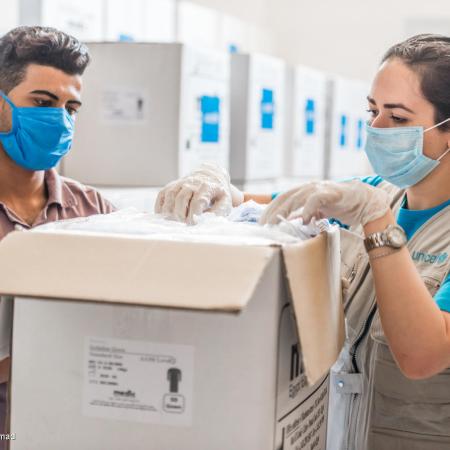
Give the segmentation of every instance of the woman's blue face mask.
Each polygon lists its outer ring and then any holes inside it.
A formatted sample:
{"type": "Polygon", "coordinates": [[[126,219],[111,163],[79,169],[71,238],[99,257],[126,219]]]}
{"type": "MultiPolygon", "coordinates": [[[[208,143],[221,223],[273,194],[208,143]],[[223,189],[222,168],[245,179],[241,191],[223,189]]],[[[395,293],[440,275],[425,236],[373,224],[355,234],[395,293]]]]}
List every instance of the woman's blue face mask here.
{"type": "Polygon", "coordinates": [[[10,105],[12,112],[12,126],[9,132],[0,133],[0,141],[5,151],[12,160],[21,167],[32,171],[45,170],[55,167],[71,148],[74,134],[74,119],[64,108],[44,107],[17,107],[4,93],[0,92],[0,96],[10,105]]]}
{"type": "Polygon", "coordinates": [[[398,187],[403,189],[414,185],[418,183],[422,180],[438,166],[443,157],[450,151],[449,147],[436,161],[424,155],[423,150],[423,134],[448,122],[449,118],[429,128],[415,127],[375,128],[367,124],[367,138],[365,148],[366,153],[371,164],[376,173],[385,180],[398,187]]]}

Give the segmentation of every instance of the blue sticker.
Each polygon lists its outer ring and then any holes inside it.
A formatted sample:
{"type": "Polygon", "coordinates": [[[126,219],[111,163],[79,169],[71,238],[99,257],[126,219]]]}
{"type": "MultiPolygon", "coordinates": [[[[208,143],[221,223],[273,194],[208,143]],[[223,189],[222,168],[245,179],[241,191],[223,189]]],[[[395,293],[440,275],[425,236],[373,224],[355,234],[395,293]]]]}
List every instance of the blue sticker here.
{"type": "Polygon", "coordinates": [[[363,139],[364,121],[361,119],[359,119],[357,123],[357,133],[356,146],[357,150],[361,150],[363,147],[363,139]]]}
{"type": "Polygon", "coordinates": [[[314,135],[315,133],[315,103],[314,99],[307,99],[306,101],[305,112],[305,133],[308,135],[314,135]]]}
{"type": "Polygon", "coordinates": [[[274,94],[273,90],[267,89],[262,89],[261,110],[261,128],[268,130],[273,130],[274,128],[275,103],[274,102],[274,94]]]}
{"type": "Polygon", "coordinates": [[[132,35],[121,33],[118,38],[119,41],[122,42],[134,42],[135,39],[134,39],[132,35]]]}
{"type": "Polygon", "coordinates": [[[202,126],[201,135],[201,142],[206,143],[218,143],[220,138],[220,98],[216,96],[202,96],[201,99],[202,126]]]}
{"type": "Polygon", "coordinates": [[[348,119],[346,115],[341,115],[340,128],[340,138],[339,136],[340,148],[341,146],[343,148],[347,146],[347,129],[348,119]]]}
{"type": "Polygon", "coordinates": [[[231,43],[230,43],[228,47],[229,53],[232,54],[237,54],[239,52],[239,48],[237,44],[231,43]]]}

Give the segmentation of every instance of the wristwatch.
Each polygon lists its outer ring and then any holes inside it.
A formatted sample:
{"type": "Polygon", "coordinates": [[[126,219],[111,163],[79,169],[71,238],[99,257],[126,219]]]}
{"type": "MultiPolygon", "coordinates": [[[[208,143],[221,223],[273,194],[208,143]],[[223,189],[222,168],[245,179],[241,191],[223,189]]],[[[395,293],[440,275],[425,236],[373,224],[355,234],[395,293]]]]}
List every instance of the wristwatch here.
{"type": "Polygon", "coordinates": [[[368,252],[376,248],[387,247],[395,249],[399,249],[405,246],[407,242],[407,237],[405,232],[401,226],[391,224],[383,231],[374,233],[365,238],[364,243],[365,247],[368,252]]]}

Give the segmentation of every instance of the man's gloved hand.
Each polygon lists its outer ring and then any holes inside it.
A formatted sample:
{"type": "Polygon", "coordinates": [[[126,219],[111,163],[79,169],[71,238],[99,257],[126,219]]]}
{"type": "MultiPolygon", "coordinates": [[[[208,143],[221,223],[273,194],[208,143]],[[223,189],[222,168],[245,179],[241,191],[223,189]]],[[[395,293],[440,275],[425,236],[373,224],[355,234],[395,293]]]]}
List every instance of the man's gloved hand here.
{"type": "Polygon", "coordinates": [[[353,180],[344,182],[321,181],[306,183],[279,196],[268,206],[260,220],[260,224],[274,224],[280,221],[279,216],[287,219],[302,218],[305,224],[309,223],[313,216],[317,219],[326,218],[334,218],[347,225],[366,224],[385,215],[389,209],[389,197],[385,191],[371,186],[359,180],[353,180]]]}
{"type": "Polygon", "coordinates": [[[211,164],[203,164],[199,168],[188,175],[166,185],[159,193],[155,205],[155,212],[161,214],[170,219],[186,222],[192,224],[196,223],[196,217],[206,212],[211,212],[222,216],[226,216],[230,213],[232,208],[240,205],[244,199],[244,194],[238,189],[230,183],[230,176],[226,170],[218,166],[211,164]]]}

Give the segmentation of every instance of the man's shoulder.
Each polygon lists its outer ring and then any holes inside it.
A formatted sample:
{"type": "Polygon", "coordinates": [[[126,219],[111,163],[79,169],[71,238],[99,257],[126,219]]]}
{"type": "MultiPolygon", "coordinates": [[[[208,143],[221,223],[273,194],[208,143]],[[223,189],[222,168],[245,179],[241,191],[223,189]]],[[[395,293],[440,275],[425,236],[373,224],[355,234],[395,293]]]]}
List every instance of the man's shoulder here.
{"type": "Polygon", "coordinates": [[[60,176],[62,187],[63,185],[63,192],[65,189],[67,194],[73,196],[78,204],[83,207],[86,204],[96,209],[98,213],[107,213],[112,212],[116,209],[108,200],[104,198],[100,192],[95,188],[89,185],[86,185],[76,180],[64,176],[60,176]]]}
{"type": "Polygon", "coordinates": [[[91,186],[82,183],[74,179],[60,175],[61,183],[67,188],[74,194],[95,195],[101,195],[98,190],[91,186]]]}

